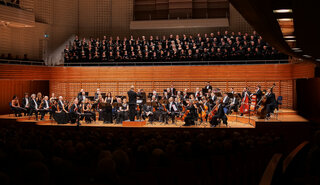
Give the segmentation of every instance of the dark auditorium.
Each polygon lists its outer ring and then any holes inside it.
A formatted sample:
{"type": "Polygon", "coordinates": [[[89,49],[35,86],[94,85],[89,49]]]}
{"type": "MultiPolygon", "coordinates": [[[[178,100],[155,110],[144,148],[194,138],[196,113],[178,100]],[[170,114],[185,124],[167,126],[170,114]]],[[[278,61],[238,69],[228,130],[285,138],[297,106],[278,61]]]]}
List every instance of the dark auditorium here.
{"type": "Polygon", "coordinates": [[[320,185],[320,66],[318,8],[315,1],[305,0],[107,0],[0,0],[0,102],[0,185],[254,185],[320,185]]]}

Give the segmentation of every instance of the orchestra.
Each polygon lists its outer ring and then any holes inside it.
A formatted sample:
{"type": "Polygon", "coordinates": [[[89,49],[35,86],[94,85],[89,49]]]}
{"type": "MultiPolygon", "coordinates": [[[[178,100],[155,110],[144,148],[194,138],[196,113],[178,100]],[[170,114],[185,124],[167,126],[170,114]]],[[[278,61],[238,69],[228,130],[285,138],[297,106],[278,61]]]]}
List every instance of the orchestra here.
{"type": "Polygon", "coordinates": [[[98,89],[92,96],[88,96],[88,93],[83,88],[70,103],[61,96],[57,99],[53,92],[50,99],[46,96],[42,97],[41,92],[34,94],[29,97],[27,92],[22,100],[22,104],[20,107],[18,97],[14,96],[10,105],[16,117],[20,117],[23,112],[31,118],[34,114],[37,121],[40,115],[42,121],[48,113],[52,119],[60,124],[69,123],[80,125],[80,121],[84,121],[88,124],[97,122],[96,116],[99,116],[98,120],[107,123],[121,124],[128,120],[132,121],[142,119],[148,121],[151,125],[155,122],[160,122],[167,125],[170,119],[172,124],[177,125],[177,120],[186,123],[182,126],[188,126],[198,124],[205,124],[205,127],[209,122],[212,128],[222,123],[228,126],[228,116],[240,112],[240,116],[247,114],[255,115],[259,119],[270,119],[270,115],[277,107],[276,95],[273,92],[274,85],[266,90],[262,90],[260,85],[257,85],[254,93],[250,93],[248,87],[243,88],[242,93],[237,93],[234,88],[230,88],[229,92],[223,92],[218,88],[213,88],[209,81],[203,89],[195,88],[195,92],[191,92],[187,88],[182,91],[178,90],[172,85],[161,93],[159,93],[155,90],[148,94],[142,89],[135,91],[135,87],[131,86],[128,92],[128,102],[126,96],[112,96],[111,92],[103,93],[98,89]]]}

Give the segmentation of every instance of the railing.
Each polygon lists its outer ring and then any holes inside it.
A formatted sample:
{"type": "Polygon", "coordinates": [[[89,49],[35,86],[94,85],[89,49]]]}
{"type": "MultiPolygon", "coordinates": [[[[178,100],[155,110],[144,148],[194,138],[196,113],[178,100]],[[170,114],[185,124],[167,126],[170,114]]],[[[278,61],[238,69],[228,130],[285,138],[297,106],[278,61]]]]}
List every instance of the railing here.
{"type": "Polygon", "coordinates": [[[29,65],[44,65],[46,64],[42,61],[22,60],[18,60],[4,59],[0,59],[0,64],[14,64],[29,65]]]}
{"type": "Polygon", "coordinates": [[[64,63],[64,66],[170,66],[191,65],[236,65],[257,64],[284,64],[289,63],[288,59],[280,59],[278,60],[238,60],[218,61],[178,61],[154,62],[150,61],[150,62],[146,61],[136,62],[72,62],[64,63]]]}
{"type": "MultiPolygon", "coordinates": [[[[173,66],[192,65],[196,66],[203,65],[238,65],[259,64],[284,64],[289,63],[289,59],[280,59],[278,60],[237,60],[215,61],[177,61],[155,62],[149,61],[129,62],[131,61],[125,62],[74,62],[64,63],[64,66],[173,66]]],[[[17,65],[15,64],[24,65],[34,65],[39,66],[44,65],[46,64],[42,61],[22,60],[0,59],[0,64],[12,64],[17,65]]]]}

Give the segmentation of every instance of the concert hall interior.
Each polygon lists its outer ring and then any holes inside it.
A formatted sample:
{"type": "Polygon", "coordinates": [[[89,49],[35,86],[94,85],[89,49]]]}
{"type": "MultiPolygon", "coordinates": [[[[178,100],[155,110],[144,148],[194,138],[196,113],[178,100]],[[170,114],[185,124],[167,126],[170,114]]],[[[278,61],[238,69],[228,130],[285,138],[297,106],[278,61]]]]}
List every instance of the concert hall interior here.
{"type": "Polygon", "coordinates": [[[319,27],[316,22],[318,11],[314,1],[283,0],[69,0],[0,0],[0,102],[0,185],[41,185],[68,184],[97,185],[108,184],[117,185],[172,184],[179,185],[198,184],[245,185],[320,184],[320,78],[319,27]]]}

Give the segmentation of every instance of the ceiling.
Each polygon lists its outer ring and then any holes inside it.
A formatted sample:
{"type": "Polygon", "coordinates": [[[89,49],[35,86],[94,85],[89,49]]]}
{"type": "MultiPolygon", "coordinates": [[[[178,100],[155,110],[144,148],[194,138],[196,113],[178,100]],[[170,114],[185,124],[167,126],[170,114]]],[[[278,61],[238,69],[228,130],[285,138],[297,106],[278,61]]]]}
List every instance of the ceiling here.
{"type": "Polygon", "coordinates": [[[319,22],[320,14],[318,6],[316,6],[316,1],[306,0],[240,0],[229,0],[232,4],[248,22],[268,43],[276,48],[280,51],[289,55],[300,58],[309,60],[313,60],[320,64],[320,26],[319,22]],[[294,30],[294,34],[296,42],[294,47],[301,48],[302,51],[298,52],[294,52],[283,37],[281,29],[277,20],[280,18],[293,18],[294,30]],[[292,13],[276,14],[272,12],[277,9],[292,9],[292,13]]]}

